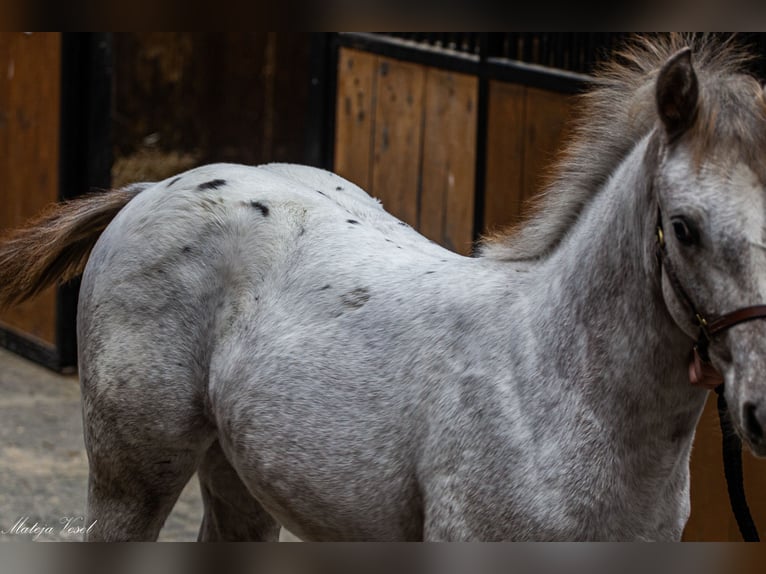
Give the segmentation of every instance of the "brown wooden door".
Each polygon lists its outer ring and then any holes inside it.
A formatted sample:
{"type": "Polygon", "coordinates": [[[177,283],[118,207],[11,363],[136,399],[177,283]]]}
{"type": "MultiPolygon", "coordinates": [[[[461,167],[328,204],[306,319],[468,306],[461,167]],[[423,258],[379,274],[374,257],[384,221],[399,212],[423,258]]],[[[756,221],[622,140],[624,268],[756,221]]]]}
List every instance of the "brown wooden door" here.
{"type": "MultiPolygon", "coordinates": [[[[60,129],[62,38],[60,33],[16,33],[0,32],[0,182],[0,231],[19,226],[59,198],[59,151],[60,129]]],[[[0,313],[0,339],[7,347],[26,339],[53,354],[56,346],[56,289],[48,289],[33,300],[20,304],[0,313]]]]}
{"type": "Polygon", "coordinates": [[[470,254],[473,239],[477,96],[478,84],[475,77],[384,57],[349,48],[341,48],[338,64],[334,158],[334,170],[382,201],[388,211],[419,230],[429,238],[459,253],[470,254]]]}
{"type": "Polygon", "coordinates": [[[545,183],[544,176],[548,171],[564,138],[565,129],[572,110],[572,96],[522,85],[492,80],[489,87],[487,160],[484,223],[486,232],[491,232],[520,223],[527,210],[531,200],[539,193],[545,183]]]}
{"type": "MultiPolygon", "coordinates": [[[[0,232],[20,225],[52,203],[91,191],[109,188],[111,157],[109,142],[111,43],[109,33],[0,33],[0,190],[0,232]]],[[[28,302],[15,306],[0,313],[0,345],[56,370],[73,370],[76,365],[75,319],[78,283],[74,281],[55,289],[49,289],[28,302]]]]}

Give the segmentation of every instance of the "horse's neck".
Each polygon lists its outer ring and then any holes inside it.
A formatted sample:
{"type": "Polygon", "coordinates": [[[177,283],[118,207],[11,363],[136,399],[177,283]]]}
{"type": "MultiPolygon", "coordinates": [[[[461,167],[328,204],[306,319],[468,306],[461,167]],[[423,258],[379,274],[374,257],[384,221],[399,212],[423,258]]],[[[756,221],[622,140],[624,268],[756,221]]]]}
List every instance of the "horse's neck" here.
{"type": "Polygon", "coordinates": [[[558,352],[566,355],[562,359],[569,365],[583,398],[602,420],[613,421],[620,432],[641,432],[661,425],[694,426],[704,401],[704,393],[690,388],[686,379],[687,355],[692,344],[672,321],[662,300],[658,265],[653,259],[653,236],[657,208],[650,192],[650,177],[645,171],[644,157],[648,144],[648,137],[636,147],[585,211],[567,239],[544,265],[546,286],[542,291],[540,311],[568,343],[563,346],[557,345],[558,352]]]}

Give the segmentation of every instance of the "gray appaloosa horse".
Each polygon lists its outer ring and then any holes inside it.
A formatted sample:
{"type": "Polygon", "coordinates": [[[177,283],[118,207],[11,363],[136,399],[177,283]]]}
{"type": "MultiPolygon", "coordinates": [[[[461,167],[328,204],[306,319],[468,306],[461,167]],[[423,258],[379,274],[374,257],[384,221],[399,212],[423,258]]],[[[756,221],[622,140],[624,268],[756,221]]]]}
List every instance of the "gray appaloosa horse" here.
{"type": "MultiPolygon", "coordinates": [[[[78,330],[85,441],[90,463],[88,514],[92,540],[154,540],[185,484],[197,470],[206,507],[199,539],[275,539],[280,524],[306,540],[679,540],[689,513],[689,456],[696,425],[708,392],[688,383],[689,354],[699,328],[656,254],[658,220],[665,232],[665,256],[685,293],[711,318],[766,300],[766,104],[760,83],[740,71],[746,58],[730,44],[672,36],[637,42],[601,72],[595,89],[583,101],[584,114],[537,214],[517,232],[486,239],[478,257],[467,258],[445,251],[393,217],[356,185],[328,172],[294,165],[209,165],[161,182],[95,195],[54,208],[26,229],[8,235],[0,251],[0,301],[13,303],[84,269],[79,303],[78,330]]],[[[709,357],[724,377],[734,426],[757,455],[766,455],[765,321],[736,325],[710,342],[709,357]]]]}

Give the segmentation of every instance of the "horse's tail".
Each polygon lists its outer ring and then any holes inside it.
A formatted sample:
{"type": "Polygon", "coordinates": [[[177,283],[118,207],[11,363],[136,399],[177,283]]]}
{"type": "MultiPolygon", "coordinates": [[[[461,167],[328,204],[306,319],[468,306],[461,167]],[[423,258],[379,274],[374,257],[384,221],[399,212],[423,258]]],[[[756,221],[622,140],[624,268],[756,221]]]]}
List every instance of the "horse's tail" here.
{"type": "Polygon", "coordinates": [[[117,214],[146,185],[133,185],[124,189],[94,194],[53,205],[22,228],[9,231],[0,237],[0,308],[26,300],[53,284],[67,281],[82,273],[91,251],[102,232],[117,214]]]}

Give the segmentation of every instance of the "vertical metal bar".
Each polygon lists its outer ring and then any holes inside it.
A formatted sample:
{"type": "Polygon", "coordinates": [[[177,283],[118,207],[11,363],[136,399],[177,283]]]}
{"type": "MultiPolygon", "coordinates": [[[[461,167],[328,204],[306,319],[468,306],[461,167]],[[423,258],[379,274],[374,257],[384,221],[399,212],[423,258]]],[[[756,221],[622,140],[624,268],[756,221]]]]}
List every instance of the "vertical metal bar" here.
{"type": "Polygon", "coordinates": [[[592,67],[593,62],[595,62],[596,56],[598,49],[598,33],[588,33],[586,36],[585,48],[584,53],[585,53],[583,73],[589,73],[592,67]]]}
{"type": "MultiPolygon", "coordinates": [[[[107,190],[111,184],[111,94],[113,61],[112,48],[112,35],[108,33],[62,33],[60,152],[59,163],[59,199],[68,199],[95,190],[107,190]]],[[[56,341],[59,370],[73,370],[77,362],[76,325],[76,312],[79,289],[79,280],[74,280],[58,288],[56,303],[56,341]]]]}
{"type": "Polygon", "coordinates": [[[488,57],[492,54],[496,54],[499,46],[495,44],[502,42],[502,34],[494,33],[480,33],[479,39],[478,93],[477,98],[477,121],[475,167],[474,192],[473,250],[475,251],[477,241],[483,232],[486,188],[487,142],[489,75],[488,57]]]}
{"type": "Polygon", "coordinates": [[[531,35],[532,39],[531,43],[532,45],[530,63],[541,64],[541,39],[540,41],[541,34],[536,33],[531,35]]]}
{"type": "Polygon", "coordinates": [[[561,32],[551,33],[552,39],[551,41],[552,45],[553,58],[552,56],[551,66],[561,69],[563,66],[562,50],[561,41],[561,32]]]}
{"type": "Polygon", "coordinates": [[[533,34],[529,33],[521,33],[520,36],[523,41],[523,51],[519,58],[521,61],[528,63],[532,61],[532,42],[533,34]]]}
{"type": "Polygon", "coordinates": [[[448,48],[457,51],[461,50],[461,46],[462,34],[454,32],[449,35],[448,48]]]}
{"type": "Polygon", "coordinates": [[[509,59],[510,49],[513,39],[513,33],[506,33],[502,35],[502,40],[498,48],[499,52],[493,56],[501,57],[509,59]]]}
{"type": "Polygon", "coordinates": [[[335,103],[338,47],[336,39],[338,35],[329,33],[311,33],[310,66],[309,110],[306,133],[306,143],[305,162],[309,165],[331,170],[333,163],[334,145],[335,103]]]}
{"type": "Polygon", "coordinates": [[[542,33],[540,41],[540,64],[544,66],[550,66],[550,39],[551,35],[547,33],[542,33]]]}
{"type": "Polygon", "coordinates": [[[758,55],[759,53],[758,66],[756,72],[758,75],[760,80],[762,81],[766,80],[766,34],[762,33],[758,33],[758,55]]]}

